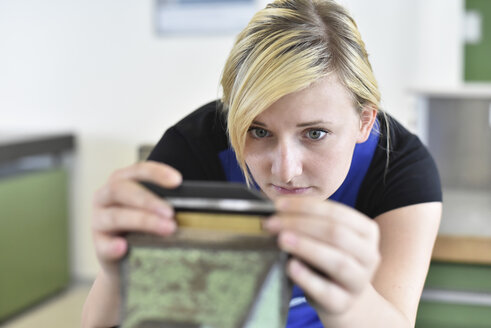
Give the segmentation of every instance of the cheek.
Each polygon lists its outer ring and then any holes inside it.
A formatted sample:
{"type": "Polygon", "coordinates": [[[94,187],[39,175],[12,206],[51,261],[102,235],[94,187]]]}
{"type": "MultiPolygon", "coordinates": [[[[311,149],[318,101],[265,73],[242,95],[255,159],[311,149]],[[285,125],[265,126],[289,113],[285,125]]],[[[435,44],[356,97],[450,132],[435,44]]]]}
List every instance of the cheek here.
{"type": "Polygon", "coordinates": [[[244,152],[244,158],[247,166],[250,172],[253,176],[255,180],[259,183],[258,179],[260,178],[261,173],[264,174],[264,172],[267,167],[268,163],[268,159],[258,147],[252,147],[246,145],[244,152]]]}
{"type": "Polygon", "coordinates": [[[310,168],[306,167],[306,171],[310,176],[311,181],[317,181],[320,185],[320,186],[329,196],[337,190],[347,176],[351,163],[354,147],[350,142],[349,144],[341,145],[334,147],[332,147],[322,152],[314,159],[310,161],[310,168]]]}

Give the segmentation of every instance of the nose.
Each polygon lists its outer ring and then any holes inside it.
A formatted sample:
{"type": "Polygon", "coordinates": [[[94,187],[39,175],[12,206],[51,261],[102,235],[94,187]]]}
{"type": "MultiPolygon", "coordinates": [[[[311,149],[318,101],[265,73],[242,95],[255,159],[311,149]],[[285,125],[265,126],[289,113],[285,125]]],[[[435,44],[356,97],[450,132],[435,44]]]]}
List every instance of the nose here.
{"type": "Polygon", "coordinates": [[[271,171],[272,175],[282,183],[290,183],[297,176],[301,175],[303,170],[302,161],[302,157],[301,152],[296,145],[292,142],[282,141],[277,144],[275,148],[271,153],[272,157],[272,164],[271,171]]]}

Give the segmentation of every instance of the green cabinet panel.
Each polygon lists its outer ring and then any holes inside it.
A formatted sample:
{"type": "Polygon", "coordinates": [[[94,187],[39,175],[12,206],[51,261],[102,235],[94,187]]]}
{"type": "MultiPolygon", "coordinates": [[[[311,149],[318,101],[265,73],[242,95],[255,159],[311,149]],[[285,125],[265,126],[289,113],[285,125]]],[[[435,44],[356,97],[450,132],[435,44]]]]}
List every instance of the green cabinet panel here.
{"type": "Polygon", "coordinates": [[[466,11],[478,11],[482,18],[482,29],[481,33],[482,38],[480,42],[476,44],[465,44],[464,51],[464,81],[476,81],[491,82],[491,5],[491,1],[487,0],[465,0],[466,11]]]}
{"type": "Polygon", "coordinates": [[[419,306],[418,315],[415,328],[485,328],[483,327],[489,328],[491,325],[491,307],[459,304],[454,304],[422,301],[419,306]]]}
{"type": "Polygon", "coordinates": [[[52,169],[44,171],[17,175],[0,179],[0,321],[66,286],[69,280],[68,219],[67,180],[67,172],[62,169],[52,169]]]}
{"type": "Polygon", "coordinates": [[[491,293],[491,265],[476,265],[439,262],[432,262],[428,274],[425,285],[426,288],[460,291],[481,292],[486,292],[491,293]]]}
{"type": "MultiPolygon", "coordinates": [[[[475,304],[469,304],[463,301],[459,301],[454,298],[440,301],[424,299],[420,302],[418,312],[416,323],[416,328],[470,328],[491,327],[491,305],[475,304]]],[[[440,262],[432,262],[428,274],[425,285],[426,290],[448,291],[454,292],[458,298],[459,292],[482,293],[491,295],[491,266],[440,262]]]]}

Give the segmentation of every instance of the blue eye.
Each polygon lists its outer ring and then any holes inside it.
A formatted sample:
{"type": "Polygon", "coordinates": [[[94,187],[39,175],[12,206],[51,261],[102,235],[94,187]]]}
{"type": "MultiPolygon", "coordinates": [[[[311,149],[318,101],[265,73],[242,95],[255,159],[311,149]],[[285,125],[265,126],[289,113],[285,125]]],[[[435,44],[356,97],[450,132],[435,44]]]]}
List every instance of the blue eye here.
{"type": "Polygon", "coordinates": [[[312,140],[319,140],[323,138],[327,133],[326,131],[317,129],[315,129],[307,131],[307,137],[312,140]]]}
{"type": "Polygon", "coordinates": [[[266,130],[261,128],[255,127],[251,128],[249,129],[251,130],[249,130],[254,138],[264,138],[269,136],[269,132],[266,130]]]}

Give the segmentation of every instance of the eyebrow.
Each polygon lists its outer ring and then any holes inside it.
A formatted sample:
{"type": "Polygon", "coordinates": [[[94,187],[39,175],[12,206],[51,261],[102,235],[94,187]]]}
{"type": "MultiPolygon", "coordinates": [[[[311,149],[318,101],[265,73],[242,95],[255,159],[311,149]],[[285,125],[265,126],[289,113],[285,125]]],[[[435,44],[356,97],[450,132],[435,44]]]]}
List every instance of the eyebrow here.
{"type": "Polygon", "coordinates": [[[319,120],[315,121],[307,122],[297,124],[297,127],[301,127],[314,126],[320,124],[330,123],[330,122],[319,120]]]}
{"type": "Polygon", "coordinates": [[[252,124],[255,125],[261,126],[263,127],[267,127],[267,125],[258,121],[253,121],[252,124]]]}
{"type": "MultiPolygon", "coordinates": [[[[303,127],[314,126],[319,124],[332,123],[330,122],[319,120],[315,120],[317,121],[312,121],[308,122],[300,123],[295,126],[299,127],[303,127]]],[[[257,121],[253,121],[252,124],[257,125],[263,127],[267,127],[267,125],[261,122],[257,121]]]]}

